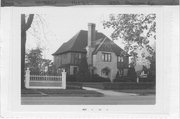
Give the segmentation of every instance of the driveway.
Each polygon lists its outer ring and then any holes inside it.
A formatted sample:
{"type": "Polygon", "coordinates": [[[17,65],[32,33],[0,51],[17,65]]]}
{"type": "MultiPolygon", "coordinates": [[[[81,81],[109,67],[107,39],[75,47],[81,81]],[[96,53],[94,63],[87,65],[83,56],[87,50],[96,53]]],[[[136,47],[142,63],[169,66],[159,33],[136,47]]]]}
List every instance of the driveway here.
{"type": "Polygon", "coordinates": [[[104,96],[113,96],[117,97],[118,96],[135,96],[138,94],[130,93],[117,92],[110,90],[105,90],[93,88],[87,87],[83,87],[83,89],[88,90],[90,90],[98,92],[104,94],[104,96]]]}

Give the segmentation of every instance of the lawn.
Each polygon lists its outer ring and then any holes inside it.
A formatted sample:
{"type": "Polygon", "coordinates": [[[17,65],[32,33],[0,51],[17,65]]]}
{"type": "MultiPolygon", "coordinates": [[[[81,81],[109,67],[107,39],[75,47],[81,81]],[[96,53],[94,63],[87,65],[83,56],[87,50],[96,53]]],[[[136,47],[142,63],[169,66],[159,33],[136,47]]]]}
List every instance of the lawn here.
{"type": "Polygon", "coordinates": [[[36,96],[34,97],[39,96],[39,97],[44,96],[58,96],[73,97],[101,97],[104,95],[101,93],[93,91],[89,91],[81,89],[65,89],[67,90],[61,89],[23,89],[21,93],[22,95],[22,97],[31,97],[36,96]]]}
{"type": "Polygon", "coordinates": [[[83,84],[81,84],[85,87],[88,87],[101,89],[108,90],[141,90],[152,89],[152,91],[155,87],[155,83],[151,82],[142,82],[137,84],[136,82],[113,82],[115,83],[107,82],[83,82],[83,84]]]}
{"type": "Polygon", "coordinates": [[[155,89],[136,89],[132,90],[128,89],[130,90],[113,90],[117,92],[131,93],[137,94],[140,95],[155,95],[156,93],[155,89]]]}

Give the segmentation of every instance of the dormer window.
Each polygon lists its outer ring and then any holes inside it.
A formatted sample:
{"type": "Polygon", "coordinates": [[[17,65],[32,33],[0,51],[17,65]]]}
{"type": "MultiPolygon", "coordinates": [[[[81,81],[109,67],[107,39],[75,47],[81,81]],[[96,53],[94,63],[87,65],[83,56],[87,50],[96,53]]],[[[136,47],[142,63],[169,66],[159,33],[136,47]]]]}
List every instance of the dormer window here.
{"type": "Polygon", "coordinates": [[[123,57],[122,56],[118,56],[118,62],[123,62],[123,57]]]}

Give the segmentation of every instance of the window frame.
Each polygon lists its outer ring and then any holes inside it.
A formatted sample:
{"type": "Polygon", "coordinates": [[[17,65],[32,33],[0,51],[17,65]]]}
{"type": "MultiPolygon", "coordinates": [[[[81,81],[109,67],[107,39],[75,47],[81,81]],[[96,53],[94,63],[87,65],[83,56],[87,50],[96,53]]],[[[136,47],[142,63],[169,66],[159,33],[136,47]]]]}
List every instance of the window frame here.
{"type": "Polygon", "coordinates": [[[101,56],[103,62],[111,62],[112,60],[112,58],[111,53],[107,53],[103,52],[102,54],[102,58],[101,56]]]}
{"type": "Polygon", "coordinates": [[[123,56],[118,56],[118,62],[124,62],[124,60],[123,56]]]}

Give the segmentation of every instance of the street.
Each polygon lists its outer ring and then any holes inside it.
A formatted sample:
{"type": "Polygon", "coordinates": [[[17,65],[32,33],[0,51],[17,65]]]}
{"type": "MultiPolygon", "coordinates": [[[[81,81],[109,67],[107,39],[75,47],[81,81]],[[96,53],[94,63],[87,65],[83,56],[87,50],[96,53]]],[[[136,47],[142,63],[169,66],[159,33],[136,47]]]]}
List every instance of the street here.
{"type": "Polygon", "coordinates": [[[113,93],[108,91],[104,96],[105,97],[61,97],[57,96],[55,97],[49,96],[51,97],[45,96],[41,96],[35,97],[37,96],[26,97],[22,97],[22,101],[21,104],[24,105],[154,105],[155,103],[155,95],[148,95],[144,96],[136,95],[125,93],[119,93],[119,96],[118,94],[114,92],[116,94],[114,95],[108,95],[108,93],[113,93]]]}

